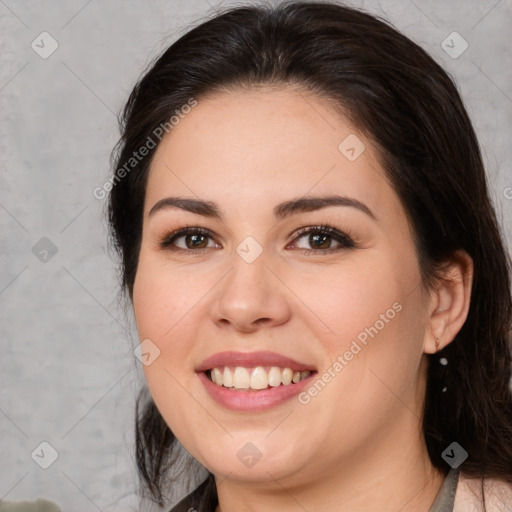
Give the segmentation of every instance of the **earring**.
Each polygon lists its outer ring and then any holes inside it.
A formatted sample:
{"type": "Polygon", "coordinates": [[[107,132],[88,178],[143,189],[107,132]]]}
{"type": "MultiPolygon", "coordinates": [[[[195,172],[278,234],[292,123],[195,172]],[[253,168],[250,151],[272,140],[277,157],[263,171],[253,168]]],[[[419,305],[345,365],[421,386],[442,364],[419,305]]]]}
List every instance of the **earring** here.
{"type": "MultiPolygon", "coordinates": [[[[442,357],[439,359],[439,363],[443,366],[445,367],[448,365],[448,361],[446,357],[442,357]]],[[[435,340],[436,352],[440,351],[439,350],[439,340],[436,336],[435,340]]],[[[447,391],[447,387],[445,385],[440,392],[444,393],[447,391]]]]}

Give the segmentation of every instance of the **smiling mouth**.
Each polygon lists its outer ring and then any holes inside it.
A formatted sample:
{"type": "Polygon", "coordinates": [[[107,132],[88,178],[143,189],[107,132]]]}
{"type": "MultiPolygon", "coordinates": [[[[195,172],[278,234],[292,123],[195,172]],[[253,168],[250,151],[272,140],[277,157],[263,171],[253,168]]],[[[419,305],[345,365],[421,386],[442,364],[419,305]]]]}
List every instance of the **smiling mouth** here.
{"type": "Polygon", "coordinates": [[[275,366],[267,367],[262,366],[250,367],[241,367],[243,366],[229,367],[216,367],[205,371],[209,380],[218,386],[237,391],[260,391],[278,387],[291,386],[300,382],[316,372],[308,370],[294,371],[287,367],[279,367],[275,366]]]}

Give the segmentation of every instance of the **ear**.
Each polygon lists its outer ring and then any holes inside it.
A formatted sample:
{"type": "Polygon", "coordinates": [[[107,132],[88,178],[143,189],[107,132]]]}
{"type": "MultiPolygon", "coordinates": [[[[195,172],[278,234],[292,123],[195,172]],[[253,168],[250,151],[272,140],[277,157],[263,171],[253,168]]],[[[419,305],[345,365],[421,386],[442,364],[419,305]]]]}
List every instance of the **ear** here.
{"type": "Polygon", "coordinates": [[[452,342],[466,320],[469,309],[473,278],[473,259],[464,251],[460,250],[455,252],[451,258],[442,269],[442,277],[436,284],[435,288],[430,291],[430,309],[429,324],[430,328],[425,334],[423,349],[425,353],[433,354],[452,342]],[[438,349],[436,345],[436,338],[439,340],[438,349]]]}

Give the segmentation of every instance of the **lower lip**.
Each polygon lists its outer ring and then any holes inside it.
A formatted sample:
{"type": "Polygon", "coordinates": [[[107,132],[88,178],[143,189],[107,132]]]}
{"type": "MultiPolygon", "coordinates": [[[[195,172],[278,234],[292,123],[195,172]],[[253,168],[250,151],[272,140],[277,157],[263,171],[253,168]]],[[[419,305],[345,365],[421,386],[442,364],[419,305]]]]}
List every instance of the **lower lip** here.
{"type": "Polygon", "coordinates": [[[234,388],[227,388],[213,383],[205,372],[199,372],[198,376],[202,382],[210,396],[218,403],[223,406],[230,409],[240,411],[259,411],[271,408],[279,405],[291,399],[302,391],[303,388],[308,385],[314,373],[298,383],[287,385],[282,385],[259,391],[249,391],[241,390],[235,391],[234,388]]]}

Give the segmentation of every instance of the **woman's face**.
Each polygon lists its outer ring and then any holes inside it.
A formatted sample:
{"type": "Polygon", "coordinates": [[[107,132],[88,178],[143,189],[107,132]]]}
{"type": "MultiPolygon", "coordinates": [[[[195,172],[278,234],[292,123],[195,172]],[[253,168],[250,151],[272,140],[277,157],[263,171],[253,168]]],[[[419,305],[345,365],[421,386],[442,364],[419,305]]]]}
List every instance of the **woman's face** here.
{"type": "Polygon", "coordinates": [[[419,444],[421,405],[425,387],[424,343],[428,332],[428,296],[422,286],[410,228],[398,197],[386,180],[371,142],[314,95],[287,87],[279,90],[251,89],[201,99],[158,145],[150,170],[145,201],[142,241],[133,297],[139,336],[147,350],[145,373],[151,394],[164,419],[186,449],[214,474],[251,482],[279,479],[290,483],[307,482],[333,473],[333,468],[349,467],[352,475],[372,461],[394,457],[389,447],[410,439],[419,444]],[[171,235],[185,226],[191,228],[190,234],[171,235]],[[180,206],[169,198],[187,199],[180,206]]]}

